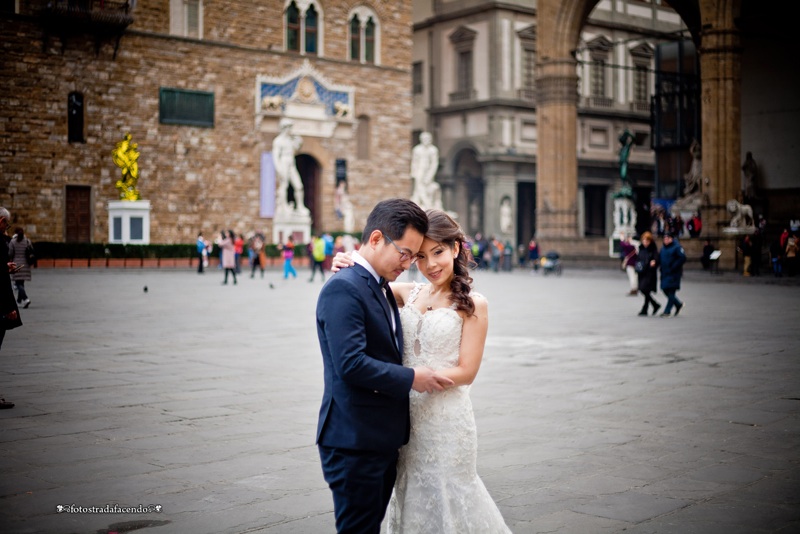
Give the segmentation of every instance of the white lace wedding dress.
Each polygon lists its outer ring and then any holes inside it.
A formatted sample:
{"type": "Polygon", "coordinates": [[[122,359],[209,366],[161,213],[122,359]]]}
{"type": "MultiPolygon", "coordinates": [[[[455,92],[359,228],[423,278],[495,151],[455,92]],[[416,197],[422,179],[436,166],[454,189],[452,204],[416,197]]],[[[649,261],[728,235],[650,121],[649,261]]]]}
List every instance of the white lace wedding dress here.
{"type": "MultiPolygon", "coordinates": [[[[510,533],[497,507],[477,474],[477,433],[468,385],[432,394],[410,393],[411,434],[409,443],[400,450],[397,479],[387,513],[387,534],[481,534],[510,533]]],[[[457,366],[462,326],[462,320],[453,307],[421,312],[413,305],[423,284],[416,284],[400,314],[404,338],[404,366],[428,365],[434,369],[457,366]]]]}

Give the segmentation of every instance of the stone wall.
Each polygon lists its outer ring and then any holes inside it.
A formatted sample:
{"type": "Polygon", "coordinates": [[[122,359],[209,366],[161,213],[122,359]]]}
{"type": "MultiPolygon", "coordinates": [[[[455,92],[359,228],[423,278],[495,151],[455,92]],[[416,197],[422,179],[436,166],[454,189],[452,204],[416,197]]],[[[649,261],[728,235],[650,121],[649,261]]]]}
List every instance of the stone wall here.
{"type": "MultiPolygon", "coordinates": [[[[0,15],[0,40],[3,44],[0,77],[0,203],[11,210],[15,220],[36,242],[65,240],[65,191],[68,184],[92,187],[92,242],[104,242],[108,237],[107,202],[119,198],[114,184],[120,173],[110,157],[115,144],[129,131],[140,150],[138,190],[151,204],[151,243],[193,242],[198,230],[212,236],[217,229],[228,228],[243,232],[260,229],[271,236],[271,219],[259,218],[260,153],[270,150],[273,134],[255,126],[256,78],[260,76],[287,76],[300,67],[306,57],[279,51],[283,41],[280,11],[246,2],[206,2],[203,41],[169,36],[169,1],[140,0],[132,14],[136,20],[121,40],[115,60],[112,41],[103,41],[95,54],[95,40],[89,35],[45,39],[42,27],[34,15],[0,15]],[[159,87],[213,92],[215,96],[215,123],[213,129],[159,124],[159,87]],[[85,143],[67,143],[67,95],[73,91],[85,94],[85,143]]],[[[342,229],[333,212],[334,170],[336,158],[348,160],[348,179],[358,230],[372,206],[382,198],[406,195],[409,188],[411,94],[410,61],[410,0],[385,4],[380,12],[382,33],[382,66],[362,65],[345,60],[347,45],[346,19],[349,1],[325,2],[325,58],[309,58],[314,68],[332,84],[355,86],[353,115],[370,117],[370,160],[356,160],[356,136],[308,139],[299,153],[316,146],[321,169],[317,191],[323,231],[342,229]]]]}

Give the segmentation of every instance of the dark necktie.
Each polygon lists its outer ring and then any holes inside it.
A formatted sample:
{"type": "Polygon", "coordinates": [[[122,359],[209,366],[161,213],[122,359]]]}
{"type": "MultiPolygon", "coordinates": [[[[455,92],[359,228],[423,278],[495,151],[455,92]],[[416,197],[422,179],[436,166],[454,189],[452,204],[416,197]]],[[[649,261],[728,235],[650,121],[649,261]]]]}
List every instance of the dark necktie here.
{"type": "Polygon", "coordinates": [[[388,281],[381,277],[379,281],[390,308],[393,317],[394,335],[396,344],[399,346],[399,339],[396,330],[399,326],[399,320],[398,307],[388,281]]]}

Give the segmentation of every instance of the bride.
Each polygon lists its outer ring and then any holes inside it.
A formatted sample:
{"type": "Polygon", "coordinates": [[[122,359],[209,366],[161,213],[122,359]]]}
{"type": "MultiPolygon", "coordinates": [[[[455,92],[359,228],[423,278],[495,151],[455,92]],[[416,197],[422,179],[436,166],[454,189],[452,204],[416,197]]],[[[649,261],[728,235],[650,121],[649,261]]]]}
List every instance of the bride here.
{"type": "MultiPolygon", "coordinates": [[[[410,393],[411,436],[408,444],[400,450],[397,478],[387,513],[386,524],[388,534],[447,533],[473,533],[477,534],[510,533],[498,509],[477,473],[477,431],[468,389],[480,368],[488,326],[488,303],[482,295],[471,292],[472,279],[469,274],[470,251],[464,247],[465,237],[458,224],[442,210],[428,210],[429,228],[416,259],[419,269],[430,284],[393,282],[390,286],[399,306],[404,339],[403,362],[404,366],[428,366],[454,381],[454,387],[438,393],[410,393]]],[[[348,255],[339,253],[333,264],[334,271],[353,264],[348,255]]]]}

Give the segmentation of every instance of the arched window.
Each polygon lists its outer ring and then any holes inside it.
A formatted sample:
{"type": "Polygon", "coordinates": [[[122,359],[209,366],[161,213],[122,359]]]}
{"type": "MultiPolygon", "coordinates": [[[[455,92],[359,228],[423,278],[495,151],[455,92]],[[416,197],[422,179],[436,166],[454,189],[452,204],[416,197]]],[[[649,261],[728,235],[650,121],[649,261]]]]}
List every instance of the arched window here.
{"type": "Polygon", "coordinates": [[[322,23],[324,19],[322,11],[316,0],[287,0],[285,4],[284,18],[285,30],[285,50],[297,52],[303,55],[322,55],[324,44],[322,23]]]}
{"type": "Polygon", "coordinates": [[[317,54],[317,32],[318,18],[317,13],[313,5],[311,5],[306,13],[305,22],[305,50],[307,54],[317,54]]]}
{"type": "Polygon", "coordinates": [[[295,51],[299,52],[300,48],[300,14],[296,5],[293,1],[286,11],[286,49],[290,51],[295,51]]]}
{"type": "Polygon", "coordinates": [[[82,93],[78,92],[71,92],[68,96],[68,142],[73,143],[85,143],[84,132],[84,97],[82,93]]]}
{"type": "Polygon", "coordinates": [[[364,56],[364,61],[373,64],[375,63],[375,24],[371,16],[367,21],[364,33],[364,47],[365,51],[364,56]]]}
{"type": "Polygon", "coordinates": [[[348,58],[352,61],[357,61],[363,63],[376,64],[380,64],[380,21],[372,10],[364,6],[359,6],[351,10],[348,19],[349,43],[349,49],[348,58]]]}
{"type": "Polygon", "coordinates": [[[356,61],[360,60],[360,24],[358,16],[356,15],[351,19],[350,26],[350,59],[356,61]]]}

